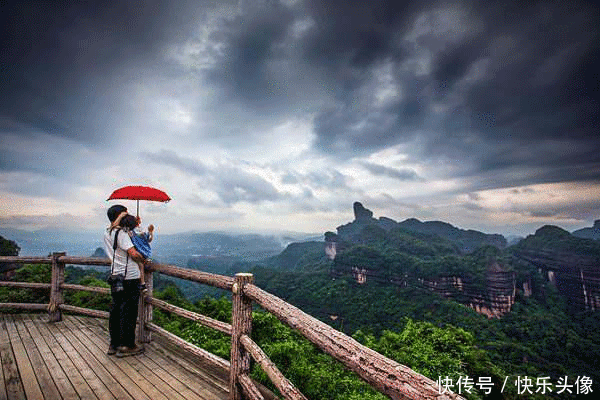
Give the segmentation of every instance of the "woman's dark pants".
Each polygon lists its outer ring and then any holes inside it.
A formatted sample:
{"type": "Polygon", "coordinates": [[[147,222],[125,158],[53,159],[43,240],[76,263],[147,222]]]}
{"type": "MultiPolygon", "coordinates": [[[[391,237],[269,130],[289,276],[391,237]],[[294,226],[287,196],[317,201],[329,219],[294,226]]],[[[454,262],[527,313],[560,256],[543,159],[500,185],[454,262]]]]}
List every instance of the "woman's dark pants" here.
{"type": "Polygon", "coordinates": [[[131,348],[135,346],[135,336],[136,324],[138,313],[138,306],[140,293],[139,288],[140,279],[124,280],[124,290],[119,292],[112,292],[112,302],[110,310],[109,321],[110,346],[115,349],[122,345],[131,348]]]}

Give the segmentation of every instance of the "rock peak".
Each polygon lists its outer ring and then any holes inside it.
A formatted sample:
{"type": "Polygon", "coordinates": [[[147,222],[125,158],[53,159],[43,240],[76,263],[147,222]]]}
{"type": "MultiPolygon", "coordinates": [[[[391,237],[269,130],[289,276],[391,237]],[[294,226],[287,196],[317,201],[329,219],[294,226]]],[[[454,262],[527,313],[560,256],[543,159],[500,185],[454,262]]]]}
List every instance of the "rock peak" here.
{"type": "Polygon", "coordinates": [[[372,219],[373,213],[373,212],[367,209],[359,202],[355,202],[353,205],[355,220],[368,220],[372,219]]]}

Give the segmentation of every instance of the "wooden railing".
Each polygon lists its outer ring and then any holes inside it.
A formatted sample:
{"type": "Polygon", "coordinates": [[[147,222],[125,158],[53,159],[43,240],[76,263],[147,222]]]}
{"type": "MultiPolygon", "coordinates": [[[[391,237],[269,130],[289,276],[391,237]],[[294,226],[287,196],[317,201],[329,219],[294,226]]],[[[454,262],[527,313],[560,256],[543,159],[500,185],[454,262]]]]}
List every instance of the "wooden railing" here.
{"type": "MultiPolygon", "coordinates": [[[[145,268],[145,281],[148,285],[148,292],[140,298],[137,337],[142,344],[150,342],[152,332],[164,337],[179,348],[200,358],[203,362],[229,371],[230,400],[245,399],[258,400],[265,399],[250,377],[250,357],[258,363],[286,400],[307,399],[278,369],[251,337],[252,325],[252,308],[253,302],[272,314],[358,375],[374,388],[393,399],[461,399],[457,394],[447,392],[442,394],[436,382],[370,349],[344,334],[277,297],[253,285],[253,275],[244,273],[229,277],[157,263],[152,263],[145,268]],[[232,323],[228,324],[175,306],[152,296],[152,277],[154,271],[159,273],[220,288],[232,292],[232,323]],[[231,336],[231,347],[230,362],[189,343],[165,330],[152,322],[153,307],[171,312],[231,336]]],[[[5,263],[5,270],[17,268],[19,264],[49,264],[52,268],[52,283],[36,283],[0,281],[0,286],[40,289],[50,289],[50,304],[10,303],[0,303],[0,308],[35,310],[48,310],[50,322],[61,321],[63,311],[97,317],[108,318],[108,312],[88,309],[64,304],[63,290],[80,290],[109,294],[109,288],[83,286],[64,283],[64,269],[66,264],[82,265],[111,266],[110,260],[101,258],[70,257],[63,253],[54,253],[48,257],[0,257],[0,264],[5,263]]]]}

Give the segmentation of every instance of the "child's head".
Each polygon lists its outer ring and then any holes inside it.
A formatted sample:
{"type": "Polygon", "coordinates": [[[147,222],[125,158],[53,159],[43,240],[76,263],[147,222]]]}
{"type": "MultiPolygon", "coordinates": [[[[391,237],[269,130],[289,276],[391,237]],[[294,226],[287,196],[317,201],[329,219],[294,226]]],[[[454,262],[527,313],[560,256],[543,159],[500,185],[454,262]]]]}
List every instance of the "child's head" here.
{"type": "Polygon", "coordinates": [[[128,214],[124,217],[121,220],[120,226],[124,228],[133,229],[137,227],[138,225],[137,219],[133,216],[128,214]]]}

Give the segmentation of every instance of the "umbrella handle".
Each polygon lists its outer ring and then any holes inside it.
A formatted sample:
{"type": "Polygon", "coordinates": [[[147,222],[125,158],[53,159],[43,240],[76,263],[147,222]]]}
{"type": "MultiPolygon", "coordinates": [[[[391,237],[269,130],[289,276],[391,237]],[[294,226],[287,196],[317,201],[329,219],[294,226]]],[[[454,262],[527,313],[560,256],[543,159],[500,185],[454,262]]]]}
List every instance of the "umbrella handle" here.
{"type": "Polygon", "coordinates": [[[139,220],[139,200],[137,200],[137,205],[136,216],[139,220]]]}

